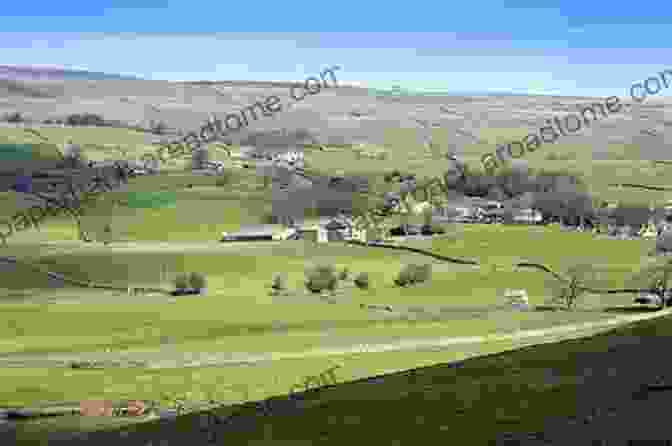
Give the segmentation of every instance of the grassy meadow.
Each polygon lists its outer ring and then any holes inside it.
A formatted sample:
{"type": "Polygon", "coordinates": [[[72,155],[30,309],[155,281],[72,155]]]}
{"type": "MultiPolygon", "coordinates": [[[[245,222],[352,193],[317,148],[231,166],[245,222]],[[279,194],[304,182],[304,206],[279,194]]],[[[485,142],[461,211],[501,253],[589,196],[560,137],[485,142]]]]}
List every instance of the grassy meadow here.
{"type": "MultiPolygon", "coordinates": [[[[105,193],[97,203],[84,209],[83,227],[97,240],[106,224],[112,225],[111,245],[77,243],[77,231],[69,217],[47,217],[39,231],[29,229],[10,238],[3,252],[72,278],[121,286],[170,286],[171,279],[181,272],[199,272],[208,276],[208,295],[176,298],[120,295],[101,301],[98,291],[81,288],[49,289],[45,276],[23,267],[3,279],[0,307],[0,395],[0,407],[89,398],[123,399],[128,398],[162,399],[164,394],[196,394],[193,399],[243,400],[225,386],[244,383],[263,390],[247,395],[250,400],[283,393],[303,376],[318,373],[337,361],[345,366],[337,372],[340,382],[516,348],[520,343],[499,341],[460,345],[437,352],[391,352],[268,361],[248,366],[135,368],[111,368],[103,370],[73,370],[46,366],[2,367],[3,358],[26,358],[49,354],[89,356],[103,353],[135,355],[157,361],[200,353],[265,353],[300,352],[316,348],[415,338],[475,336],[601,320],[611,315],[595,310],[631,304],[632,296],[587,296],[576,312],[518,312],[499,309],[505,288],[526,289],[532,304],[542,304],[549,298],[549,277],[540,271],[512,269],[520,261],[540,262],[558,272],[581,263],[600,270],[599,287],[621,287],[628,276],[646,264],[641,256],[653,246],[651,241],[598,240],[587,234],[561,232],[552,228],[504,227],[497,225],[467,225],[457,240],[408,241],[408,245],[444,255],[478,260],[479,267],[451,264],[408,252],[334,244],[316,245],[300,242],[218,245],[222,231],[236,231],[241,225],[261,223],[271,209],[270,191],[251,169],[232,169],[225,185],[215,177],[193,176],[184,170],[184,161],[175,161],[161,175],[132,178],[127,191],[105,193]],[[369,272],[371,290],[344,287],[333,305],[304,292],[304,269],[314,263],[331,263],[355,273],[369,272]],[[413,288],[397,288],[392,282],[401,268],[408,263],[433,263],[432,281],[413,288]],[[175,197],[175,204],[146,208],[121,205],[133,193],[165,191],[175,197]],[[290,290],[289,296],[269,296],[271,280],[274,273],[286,273],[290,290]],[[359,304],[390,305],[391,313],[362,309],[359,304]],[[53,296],[75,304],[50,303],[43,298],[53,296]],[[18,300],[10,295],[20,289],[31,289],[18,300]]],[[[313,171],[369,176],[376,192],[383,190],[382,176],[394,168],[430,177],[441,175],[445,166],[421,147],[415,131],[391,130],[384,146],[390,155],[384,160],[364,159],[347,147],[324,152],[309,150],[305,159],[313,171]]],[[[647,202],[669,198],[665,192],[617,191],[607,186],[620,174],[634,184],[665,185],[664,169],[631,159],[592,161],[586,148],[555,145],[553,152],[576,154],[576,160],[545,160],[542,153],[529,157],[531,165],[577,169],[601,198],[647,202]]],[[[119,152],[99,148],[106,144],[124,146],[134,158],[152,149],[139,133],[116,129],[49,129],[39,131],[60,144],[69,138],[84,145],[90,159],[115,159],[119,152]]],[[[469,164],[480,165],[480,155],[517,136],[516,129],[491,129],[479,136],[489,142],[465,148],[469,164]]],[[[0,129],[0,138],[18,142],[34,142],[28,134],[17,129],[0,129]]],[[[12,192],[0,195],[0,216],[11,216],[16,210],[12,192]]],[[[335,411],[359,390],[355,383],[341,397],[333,393],[335,411]]],[[[448,136],[437,131],[436,139],[444,152],[448,146],[448,136]]],[[[497,376],[485,371],[472,382],[497,376]]]]}

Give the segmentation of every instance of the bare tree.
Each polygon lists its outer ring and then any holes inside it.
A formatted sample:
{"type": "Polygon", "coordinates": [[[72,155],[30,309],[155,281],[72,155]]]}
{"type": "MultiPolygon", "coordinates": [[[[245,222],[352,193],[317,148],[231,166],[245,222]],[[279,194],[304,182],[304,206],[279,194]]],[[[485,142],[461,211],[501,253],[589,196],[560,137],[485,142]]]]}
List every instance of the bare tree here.
{"type": "MultiPolygon", "coordinates": [[[[560,303],[568,310],[572,310],[576,307],[577,301],[587,293],[595,283],[598,277],[598,272],[593,265],[587,264],[577,264],[567,268],[564,273],[560,275],[552,272],[553,277],[546,280],[546,289],[552,294],[548,303],[560,303]]],[[[517,266],[530,266],[527,264],[520,264],[517,266]]]]}

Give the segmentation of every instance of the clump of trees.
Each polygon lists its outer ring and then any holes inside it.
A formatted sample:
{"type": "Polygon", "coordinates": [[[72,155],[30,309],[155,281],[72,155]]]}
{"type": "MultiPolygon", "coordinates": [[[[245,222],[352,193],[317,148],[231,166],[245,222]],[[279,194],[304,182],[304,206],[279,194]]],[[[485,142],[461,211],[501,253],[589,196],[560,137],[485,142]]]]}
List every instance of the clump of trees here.
{"type": "Polygon", "coordinates": [[[425,264],[421,265],[413,264],[409,264],[402,268],[394,282],[397,286],[406,287],[427,282],[431,279],[431,273],[432,269],[431,264],[425,264]]]}
{"type": "Polygon", "coordinates": [[[338,286],[339,278],[338,274],[333,265],[317,265],[306,270],[306,276],[305,285],[308,290],[313,293],[320,293],[326,291],[335,292],[338,286]]]}
{"type": "Polygon", "coordinates": [[[575,309],[579,301],[588,294],[590,289],[604,288],[605,283],[601,284],[600,276],[603,274],[594,265],[586,264],[577,264],[569,267],[561,274],[555,274],[554,272],[552,277],[548,277],[546,281],[546,289],[550,292],[550,297],[547,303],[558,305],[567,310],[571,310],[575,309]]]}
{"type": "MultiPolygon", "coordinates": [[[[322,293],[335,293],[337,289],[350,286],[354,286],[361,290],[365,290],[370,288],[370,281],[368,273],[362,271],[354,276],[346,266],[339,270],[332,265],[326,264],[320,264],[307,268],[306,267],[304,284],[307,290],[311,293],[317,294],[322,293]]],[[[287,278],[285,274],[278,273],[273,276],[270,286],[271,290],[269,294],[273,296],[286,295],[290,293],[287,284],[287,278]]]]}
{"type": "Polygon", "coordinates": [[[368,273],[364,272],[363,272],[361,273],[360,273],[355,277],[354,282],[355,286],[361,290],[365,290],[370,288],[370,282],[368,273]]]}
{"type": "Polygon", "coordinates": [[[340,281],[343,281],[348,280],[350,277],[350,273],[348,268],[346,267],[345,267],[339,272],[338,277],[340,281]]]}
{"type": "Polygon", "coordinates": [[[104,118],[98,114],[90,113],[85,113],[81,114],[72,114],[67,116],[65,122],[68,126],[106,126],[107,124],[104,118]]]}
{"type": "Polygon", "coordinates": [[[454,157],[448,160],[447,170],[441,178],[426,178],[416,179],[413,174],[396,169],[384,175],[384,183],[398,183],[398,192],[387,192],[385,198],[387,208],[391,208],[407,194],[411,194],[416,200],[429,201],[436,205],[445,205],[445,200],[458,199],[462,197],[476,197],[504,202],[511,206],[510,213],[516,208],[533,208],[541,212],[545,223],[558,222],[568,226],[592,227],[603,221],[618,226],[629,226],[634,232],[646,224],[651,216],[648,203],[621,203],[617,208],[606,208],[606,203],[591,194],[585,179],[579,172],[564,168],[532,168],[523,160],[514,160],[492,174],[454,157]],[[439,204],[439,198],[444,199],[443,204],[439,204]]]}
{"type": "Polygon", "coordinates": [[[193,272],[191,273],[183,273],[178,275],[173,281],[175,289],[171,294],[175,295],[203,294],[207,285],[207,280],[204,274],[193,272]]]}
{"type": "Polygon", "coordinates": [[[276,273],[273,277],[271,285],[271,295],[274,296],[285,294],[288,292],[287,279],[285,275],[280,273],[276,273]]]}
{"type": "Polygon", "coordinates": [[[150,124],[150,131],[152,134],[159,135],[164,135],[168,129],[168,126],[162,121],[151,121],[150,124]]]}
{"type": "Polygon", "coordinates": [[[10,123],[18,123],[25,122],[26,120],[23,115],[19,112],[14,112],[10,113],[6,113],[3,118],[4,121],[10,123]]]}

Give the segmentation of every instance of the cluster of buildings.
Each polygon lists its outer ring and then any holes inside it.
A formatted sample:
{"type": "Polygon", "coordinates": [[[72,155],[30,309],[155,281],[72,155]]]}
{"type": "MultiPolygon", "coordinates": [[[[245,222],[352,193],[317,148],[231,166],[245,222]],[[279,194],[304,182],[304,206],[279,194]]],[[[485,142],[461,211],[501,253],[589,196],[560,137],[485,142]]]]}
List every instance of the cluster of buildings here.
{"type": "Polygon", "coordinates": [[[288,224],[264,225],[253,225],[247,226],[239,231],[222,234],[222,241],[228,242],[239,241],[269,241],[292,240],[309,240],[319,243],[356,240],[366,242],[366,231],[357,227],[351,217],[342,214],[334,217],[322,217],[315,219],[306,219],[301,222],[292,221],[288,224]]]}

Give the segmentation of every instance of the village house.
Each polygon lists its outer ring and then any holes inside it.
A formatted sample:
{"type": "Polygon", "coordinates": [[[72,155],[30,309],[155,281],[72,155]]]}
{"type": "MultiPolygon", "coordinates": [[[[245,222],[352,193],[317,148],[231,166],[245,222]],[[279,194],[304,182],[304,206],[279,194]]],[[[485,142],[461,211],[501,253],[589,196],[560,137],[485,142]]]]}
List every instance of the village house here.
{"type": "Polygon", "coordinates": [[[235,232],[223,232],[221,242],[247,241],[274,241],[291,239],[297,232],[295,228],[291,228],[284,225],[278,225],[270,224],[268,225],[252,225],[246,226],[235,232]]]}
{"type": "Polygon", "coordinates": [[[222,234],[222,241],[271,241],[304,239],[320,243],[339,241],[358,240],[364,241],[365,236],[364,231],[356,229],[349,217],[339,216],[335,217],[321,217],[317,219],[311,219],[290,225],[255,225],[247,226],[238,231],[222,234]]]}
{"type": "Polygon", "coordinates": [[[311,219],[304,222],[298,226],[298,230],[302,235],[304,239],[311,240],[319,243],[339,241],[345,241],[356,240],[365,241],[365,235],[364,230],[356,229],[351,218],[341,214],[335,217],[321,217],[317,219],[311,219]]]}

